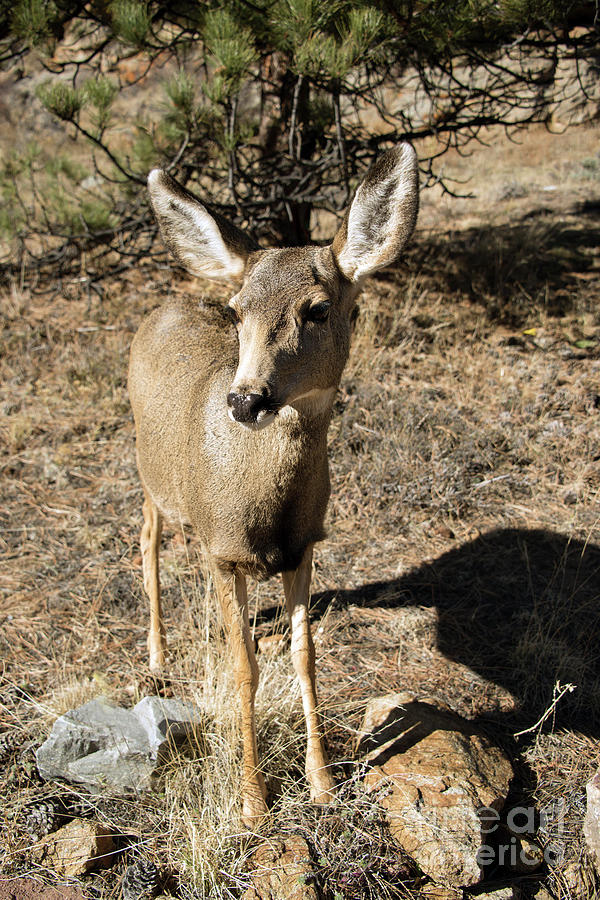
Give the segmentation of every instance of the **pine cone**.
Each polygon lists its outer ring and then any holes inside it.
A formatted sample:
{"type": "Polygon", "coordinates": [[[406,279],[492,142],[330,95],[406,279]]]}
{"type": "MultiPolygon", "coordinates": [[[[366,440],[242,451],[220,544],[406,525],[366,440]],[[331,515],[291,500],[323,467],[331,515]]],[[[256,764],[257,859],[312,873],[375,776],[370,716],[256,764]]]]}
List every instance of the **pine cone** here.
{"type": "Polygon", "coordinates": [[[122,896],[123,900],[148,900],[156,895],[159,884],[159,879],[157,867],[151,860],[145,859],[141,859],[130,865],[127,868],[121,884],[122,896]]]}
{"type": "Polygon", "coordinates": [[[4,760],[16,753],[22,745],[24,740],[24,736],[20,731],[12,730],[0,734],[0,761],[4,760]]]}
{"type": "Polygon", "coordinates": [[[94,804],[86,798],[72,795],[61,796],[62,811],[66,818],[86,818],[94,815],[96,811],[94,804]]]}
{"type": "Polygon", "coordinates": [[[25,829],[32,838],[37,841],[59,828],[61,821],[60,805],[54,799],[48,799],[37,803],[27,808],[24,813],[25,829]]]}
{"type": "Polygon", "coordinates": [[[41,780],[37,767],[37,761],[35,752],[39,742],[23,731],[13,729],[0,734],[0,769],[2,773],[2,779],[6,785],[17,784],[20,788],[25,783],[39,784],[41,780]]]}
{"type": "Polygon", "coordinates": [[[33,783],[42,783],[43,781],[39,773],[37,765],[36,751],[38,744],[36,741],[30,741],[19,750],[16,760],[18,764],[18,767],[24,778],[33,783]]]}

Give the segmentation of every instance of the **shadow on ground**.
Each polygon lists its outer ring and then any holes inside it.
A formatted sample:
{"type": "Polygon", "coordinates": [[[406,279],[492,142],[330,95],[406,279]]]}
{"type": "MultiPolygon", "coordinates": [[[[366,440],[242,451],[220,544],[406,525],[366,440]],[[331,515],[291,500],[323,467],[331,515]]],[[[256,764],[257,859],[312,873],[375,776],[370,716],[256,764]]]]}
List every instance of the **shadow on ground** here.
{"type": "Polygon", "coordinates": [[[535,722],[551,704],[555,682],[576,684],[576,690],[565,695],[548,721],[555,729],[568,728],[600,738],[600,547],[544,531],[508,529],[490,532],[395,580],[369,583],[356,589],[322,593],[313,596],[312,614],[321,616],[330,605],[389,608],[415,606],[436,607],[439,619],[437,642],[439,652],[507,689],[519,701],[519,711],[505,715],[502,724],[510,729],[535,722]]]}
{"type": "Polygon", "coordinates": [[[485,306],[490,320],[512,326],[522,325],[533,310],[542,305],[548,315],[561,317],[576,309],[578,293],[600,277],[597,262],[600,245],[600,202],[593,200],[571,206],[561,217],[555,210],[541,208],[530,211],[509,223],[489,224],[429,237],[421,235],[408,252],[411,271],[417,271],[445,294],[458,293],[485,306]]]}

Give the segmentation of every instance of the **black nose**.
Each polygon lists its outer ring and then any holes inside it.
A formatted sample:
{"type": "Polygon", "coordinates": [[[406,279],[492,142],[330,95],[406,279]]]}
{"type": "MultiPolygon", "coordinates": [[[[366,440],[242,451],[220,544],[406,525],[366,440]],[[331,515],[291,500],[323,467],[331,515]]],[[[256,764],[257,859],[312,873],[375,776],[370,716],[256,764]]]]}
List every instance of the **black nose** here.
{"type": "Polygon", "coordinates": [[[244,423],[252,422],[256,422],[259,413],[268,407],[268,399],[265,395],[256,393],[240,393],[230,392],[227,396],[227,402],[236,421],[244,423]]]}

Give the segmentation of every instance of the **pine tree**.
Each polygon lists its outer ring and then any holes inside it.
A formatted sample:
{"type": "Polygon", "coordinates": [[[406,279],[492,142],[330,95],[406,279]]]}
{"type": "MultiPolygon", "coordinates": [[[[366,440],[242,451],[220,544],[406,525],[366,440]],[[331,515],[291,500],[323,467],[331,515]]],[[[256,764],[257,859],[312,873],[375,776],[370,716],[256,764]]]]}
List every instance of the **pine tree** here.
{"type": "Polygon", "coordinates": [[[0,66],[26,66],[32,54],[47,61],[48,79],[38,91],[38,100],[76,136],[90,143],[88,172],[61,152],[47,168],[42,147],[4,161],[0,174],[0,190],[6,211],[0,217],[0,229],[31,258],[37,255],[25,238],[34,230],[45,252],[36,256],[69,266],[83,247],[111,247],[116,253],[148,251],[153,237],[143,187],[149,167],[162,164],[192,190],[210,194],[218,209],[250,229],[258,238],[294,243],[308,241],[313,210],[343,210],[360,172],[382,145],[401,139],[437,138],[437,146],[422,162],[426,182],[440,179],[435,160],[448,148],[475,138],[482,127],[499,126],[513,128],[546,118],[558,60],[569,53],[585,60],[598,52],[594,2],[574,3],[563,0],[462,0],[451,4],[437,0],[329,0],[245,0],[163,3],[153,0],[95,0],[87,5],[57,0],[0,0],[0,66]],[[120,94],[136,89],[123,83],[119,67],[122,60],[138,61],[142,79],[171,61],[178,70],[164,79],[161,121],[136,120],[125,130],[113,111],[120,94]],[[379,133],[373,135],[363,123],[373,111],[380,119],[379,133]],[[54,54],[65,36],[80,50],[54,54]],[[395,90],[404,102],[387,102],[395,90]]]}

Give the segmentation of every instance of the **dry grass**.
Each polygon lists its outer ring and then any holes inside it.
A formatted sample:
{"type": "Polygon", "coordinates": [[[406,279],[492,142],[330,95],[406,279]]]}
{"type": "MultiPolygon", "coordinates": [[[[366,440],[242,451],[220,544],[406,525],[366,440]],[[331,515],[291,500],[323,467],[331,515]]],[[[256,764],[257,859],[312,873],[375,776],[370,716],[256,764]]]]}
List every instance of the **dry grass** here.
{"type": "Polygon", "coordinates": [[[538,836],[544,846],[553,850],[557,858],[557,865],[549,869],[548,880],[549,887],[558,898],[595,897],[600,886],[597,875],[587,856],[581,830],[581,822],[586,806],[585,784],[592,777],[598,766],[598,741],[577,732],[560,731],[550,734],[540,734],[524,756],[537,776],[534,797],[537,807],[543,812],[538,836]]]}
{"type": "MultiPolygon", "coordinates": [[[[353,738],[369,695],[402,688],[439,696],[467,717],[479,720],[526,763],[515,794],[543,806],[550,797],[568,799],[571,825],[562,832],[564,862],[542,875],[559,898],[594,896],[587,864],[580,854],[580,798],[599,749],[600,671],[595,636],[598,632],[600,329],[598,308],[600,230],[592,213],[600,196],[600,181],[580,177],[590,153],[588,131],[560,159],[560,190],[544,195],[544,213],[538,214],[541,188],[559,165],[536,131],[526,152],[536,169],[511,168],[511,178],[528,189],[501,197],[504,174],[485,193],[486,171],[473,160],[480,200],[457,202],[455,219],[433,223],[433,206],[425,200],[423,225],[406,265],[368,285],[330,433],[333,489],[329,539],[318,549],[313,589],[320,689],[329,742],[345,788],[340,806],[320,817],[311,809],[302,775],[304,742],[301,705],[287,653],[262,654],[258,712],[260,749],[274,799],[272,829],[305,834],[317,865],[317,884],[324,897],[395,896],[413,881],[409,866],[391,856],[375,810],[364,806],[353,763],[353,738]],[[576,684],[541,730],[511,737],[534,724],[551,702],[556,681],[576,684]],[[378,856],[364,856],[370,827],[379,835],[378,856]],[[342,874],[350,858],[362,859],[353,879],[342,874]],[[576,885],[567,868],[576,862],[585,876],[576,885]]],[[[134,463],[133,432],[125,384],[128,346],[143,315],[172,291],[196,291],[197,286],[173,271],[149,270],[107,281],[102,302],[76,282],[38,291],[15,287],[3,294],[1,379],[2,557],[0,716],[5,729],[23,731],[35,744],[58,714],[99,694],[128,705],[156,688],[146,668],[146,617],[138,542],[142,501],[134,463]]],[[[255,838],[237,830],[238,738],[235,690],[218,616],[192,538],[167,533],[161,559],[171,661],[170,681],[160,689],[199,704],[207,713],[207,730],[199,745],[167,766],[161,794],[138,801],[101,800],[97,814],[128,836],[118,868],[84,880],[89,896],[112,897],[127,861],[141,851],[179,880],[180,897],[239,896],[255,838]]],[[[8,874],[30,870],[27,835],[14,824],[30,801],[61,789],[35,783],[30,757],[7,771],[3,795],[0,870],[8,874]]],[[[279,584],[274,581],[253,589],[255,636],[283,630],[279,584]]]]}

